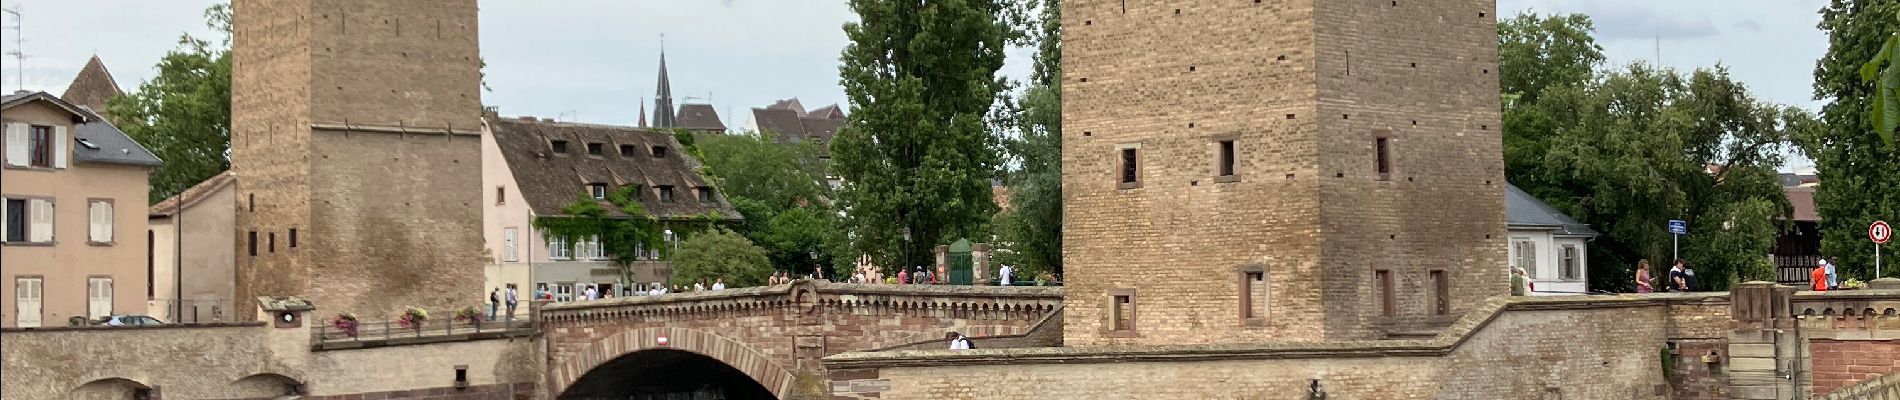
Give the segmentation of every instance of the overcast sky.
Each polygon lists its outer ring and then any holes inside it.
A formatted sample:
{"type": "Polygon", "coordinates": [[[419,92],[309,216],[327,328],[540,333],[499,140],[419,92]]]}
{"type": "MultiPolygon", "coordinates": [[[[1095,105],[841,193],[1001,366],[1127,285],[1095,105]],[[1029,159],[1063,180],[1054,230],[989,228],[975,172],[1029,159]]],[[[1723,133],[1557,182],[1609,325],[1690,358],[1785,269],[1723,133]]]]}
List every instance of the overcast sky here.
{"type": "MultiPolygon", "coordinates": [[[[529,115],[612,124],[634,124],[641,101],[651,102],[663,33],[675,102],[712,102],[730,127],[744,127],[749,121],[749,108],[796,96],[810,108],[845,101],[837,76],[837,58],[846,41],[840,25],[855,18],[843,0],[570,0],[562,1],[480,0],[482,48],[492,92],[484,94],[484,104],[499,106],[503,115],[529,115]]],[[[1685,70],[1722,64],[1763,99],[1818,110],[1810,85],[1814,62],[1826,51],[1826,38],[1816,27],[1824,0],[1499,0],[1499,14],[1509,16],[1521,11],[1589,13],[1597,23],[1599,37],[1613,65],[1649,60],[1685,70]]],[[[202,11],[213,0],[8,0],[6,8],[20,8],[25,16],[23,45],[16,45],[12,15],[6,15],[0,50],[25,50],[25,69],[10,55],[0,61],[0,86],[9,92],[22,86],[15,73],[24,73],[24,88],[60,93],[90,55],[99,54],[128,92],[153,74],[152,66],[185,33],[216,38],[203,24],[202,11]]],[[[1029,51],[1015,48],[1005,75],[1026,76],[1029,51]]]]}

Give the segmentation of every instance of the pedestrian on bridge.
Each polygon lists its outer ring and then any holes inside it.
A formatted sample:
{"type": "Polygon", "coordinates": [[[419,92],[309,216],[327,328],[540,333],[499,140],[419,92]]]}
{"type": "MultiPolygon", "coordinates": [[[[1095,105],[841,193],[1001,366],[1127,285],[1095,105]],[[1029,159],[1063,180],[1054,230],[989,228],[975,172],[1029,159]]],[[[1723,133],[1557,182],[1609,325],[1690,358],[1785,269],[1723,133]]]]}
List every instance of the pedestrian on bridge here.
{"type": "Polygon", "coordinates": [[[506,290],[504,294],[505,307],[507,312],[506,320],[513,321],[518,302],[518,296],[516,284],[510,283],[506,285],[506,290]]]}
{"type": "Polygon", "coordinates": [[[500,303],[500,288],[492,288],[490,293],[488,305],[489,305],[489,312],[487,315],[487,320],[492,321],[494,320],[497,314],[500,303]]]}

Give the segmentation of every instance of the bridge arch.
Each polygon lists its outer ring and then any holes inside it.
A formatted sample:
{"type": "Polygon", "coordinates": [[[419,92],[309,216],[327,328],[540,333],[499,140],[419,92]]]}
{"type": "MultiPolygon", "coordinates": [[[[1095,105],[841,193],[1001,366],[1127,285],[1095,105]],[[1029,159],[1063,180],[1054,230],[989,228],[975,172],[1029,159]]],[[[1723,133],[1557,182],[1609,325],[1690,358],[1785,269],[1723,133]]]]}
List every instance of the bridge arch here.
{"type": "Polygon", "coordinates": [[[776,398],[782,398],[791,393],[795,380],[794,372],[776,362],[768,355],[744,343],[706,331],[674,327],[656,327],[629,330],[597,340],[562,360],[554,360],[550,376],[552,394],[564,395],[591,372],[613,363],[647,355],[674,355],[669,358],[678,359],[677,353],[701,356],[718,362],[748,377],[776,398]]]}
{"type": "Polygon", "coordinates": [[[148,385],[131,379],[115,377],[93,380],[74,388],[69,395],[69,399],[80,400],[140,400],[151,397],[152,388],[148,385]]]}

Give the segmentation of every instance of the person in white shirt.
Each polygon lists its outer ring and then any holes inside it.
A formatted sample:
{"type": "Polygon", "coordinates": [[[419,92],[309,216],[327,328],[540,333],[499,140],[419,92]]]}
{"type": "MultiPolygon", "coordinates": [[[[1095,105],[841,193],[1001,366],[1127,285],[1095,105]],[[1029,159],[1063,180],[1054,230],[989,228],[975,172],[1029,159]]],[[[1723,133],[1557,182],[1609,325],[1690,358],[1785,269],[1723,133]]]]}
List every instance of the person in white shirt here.
{"type": "Polygon", "coordinates": [[[650,288],[649,295],[658,295],[665,294],[665,287],[658,282],[655,282],[650,288]]]}
{"type": "Polygon", "coordinates": [[[712,286],[712,290],[722,290],[726,288],[726,286],[723,282],[723,278],[718,278],[712,286]]]}
{"type": "Polygon", "coordinates": [[[1013,268],[1006,264],[999,269],[999,276],[1002,286],[1009,286],[1011,283],[1013,268]]]}
{"type": "Polygon", "coordinates": [[[693,287],[693,291],[697,292],[706,290],[706,287],[703,282],[695,282],[693,287]]]}
{"type": "Polygon", "coordinates": [[[946,335],[950,343],[949,349],[954,350],[967,350],[971,349],[970,343],[968,339],[959,333],[951,332],[946,335]]]}
{"type": "Polygon", "coordinates": [[[595,286],[590,284],[586,288],[583,293],[584,293],[584,300],[592,300],[597,299],[598,294],[597,290],[595,286]]]}

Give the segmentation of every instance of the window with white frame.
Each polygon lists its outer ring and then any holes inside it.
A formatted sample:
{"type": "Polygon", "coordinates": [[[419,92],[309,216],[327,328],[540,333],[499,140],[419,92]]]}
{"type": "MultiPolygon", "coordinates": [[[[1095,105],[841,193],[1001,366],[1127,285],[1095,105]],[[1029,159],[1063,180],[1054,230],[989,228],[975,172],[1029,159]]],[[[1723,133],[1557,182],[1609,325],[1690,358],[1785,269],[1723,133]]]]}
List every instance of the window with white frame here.
{"type": "Polygon", "coordinates": [[[504,229],[504,240],[503,261],[510,262],[518,261],[517,255],[518,251],[517,232],[519,231],[514,227],[508,227],[504,229]]]}
{"type": "Polygon", "coordinates": [[[1560,263],[1561,273],[1561,278],[1567,280],[1574,280],[1581,279],[1580,257],[1580,252],[1576,245],[1566,245],[1562,247],[1560,263]]]}
{"type": "Polygon", "coordinates": [[[572,259],[572,248],[566,238],[557,236],[552,236],[547,239],[550,259],[561,260],[572,259]]]}
{"type": "Polygon", "coordinates": [[[1513,251],[1515,253],[1514,262],[1515,266],[1524,270],[1527,278],[1536,278],[1538,274],[1537,261],[1536,255],[1537,251],[1535,242],[1528,240],[1518,240],[1514,242],[1513,251]]]}
{"type": "Polygon", "coordinates": [[[113,220],[113,203],[109,200],[90,200],[89,205],[89,242],[96,244],[108,244],[113,242],[114,225],[113,220]]]}
{"type": "Polygon", "coordinates": [[[596,260],[605,258],[601,243],[598,236],[591,236],[576,244],[578,254],[577,258],[583,259],[596,260]]]}
{"type": "Polygon", "coordinates": [[[4,200],[4,204],[0,204],[0,221],[4,221],[4,232],[0,232],[0,242],[51,243],[54,239],[53,222],[55,209],[53,201],[46,199],[9,198],[4,200]]]}
{"type": "Polygon", "coordinates": [[[573,289],[575,285],[570,282],[553,284],[553,301],[573,301],[574,292],[573,289]]]}

